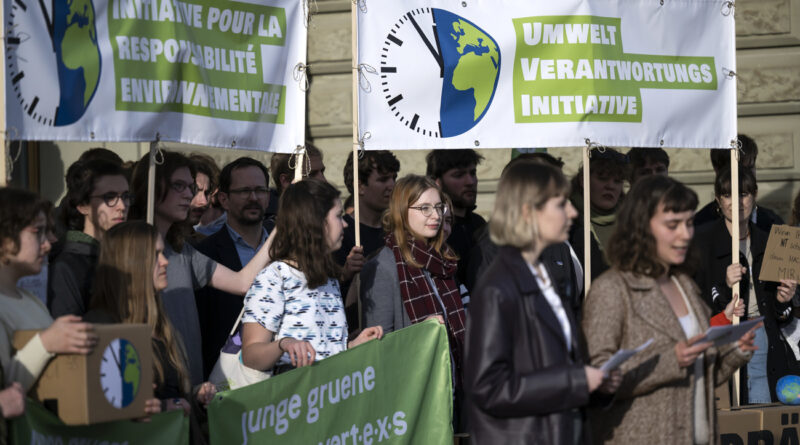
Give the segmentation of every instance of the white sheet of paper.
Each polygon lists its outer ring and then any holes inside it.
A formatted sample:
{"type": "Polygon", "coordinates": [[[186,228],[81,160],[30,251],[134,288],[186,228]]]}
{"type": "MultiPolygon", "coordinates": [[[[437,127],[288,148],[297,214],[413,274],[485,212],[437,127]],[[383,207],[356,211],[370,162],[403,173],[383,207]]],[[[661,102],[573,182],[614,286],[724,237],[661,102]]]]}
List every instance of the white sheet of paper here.
{"type": "Polygon", "coordinates": [[[711,341],[713,342],[715,347],[718,347],[730,343],[735,342],[756,325],[765,318],[762,316],[750,320],[744,321],[737,325],[713,326],[708,329],[703,337],[700,338],[696,343],[711,341]]]}
{"type": "Polygon", "coordinates": [[[617,351],[606,363],[602,365],[600,369],[605,372],[609,372],[616,369],[626,361],[649,346],[653,342],[653,338],[651,338],[638,347],[632,350],[628,350],[622,349],[617,351]]]}

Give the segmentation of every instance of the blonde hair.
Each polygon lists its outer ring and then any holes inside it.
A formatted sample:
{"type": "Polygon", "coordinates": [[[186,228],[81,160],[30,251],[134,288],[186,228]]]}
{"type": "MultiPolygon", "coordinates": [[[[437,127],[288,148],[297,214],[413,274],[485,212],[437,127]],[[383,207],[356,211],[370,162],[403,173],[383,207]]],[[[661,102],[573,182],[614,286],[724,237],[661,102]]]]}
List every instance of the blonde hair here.
{"type": "MultiPolygon", "coordinates": [[[[191,394],[191,385],[186,366],[186,356],[184,348],[171,323],[167,318],[160,298],[156,293],[153,278],[153,273],[156,262],[156,244],[159,234],[153,226],[143,221],[128,221],[117,225],[108,230],[104,236],[97,266],[92,299],[92,308],[106,310],[118,323],[145,324],[151,328],[153,357],[161,357],[156,340],[163,342],[166,352],[166,358],[177,371],[181,385],[181,390],[186,394],[191,394]]],[[[163,383],[165,376],[163,365],[156,358],[153,362],[157,381],[163,383]]]]}
{"type": "MultiPolygon", "coordinates": [[[[388,210],[383,216],[383,225],[386,232],[393,234],[405,261],[412,266],[419,268],[423,267],[412,256],[408,241],[413,238],[408,223],[408,215],[409,207],[419,200],[421,195],[430,189],[435,189],[439,195],[440,199],[445,202],[445,195],[434,181],[427,177],[416,175],[407,175],[397,181],[392,193],[388,210]]],[[[457,260],[458,258],[446,244],[442,224],[439,229],[436,236],[430,240],[425,240],[428,244],[433,246],[434,250],[448,260],[457,260]]]]}
{"type": "Polygon", "coordinates": [[[558,196],[566,196],[569,192],[569,184],[561,171],[552,166],[536,162],[520,162],[508,167],[500,180],[496,194],[494,209],[489,224],[490,239],[496,244],[500,246],[508,245],[521,249],[535,246],[538,241],[538,229],[535,216],[536,212],[541,209],[550,198],[558,196]]]}

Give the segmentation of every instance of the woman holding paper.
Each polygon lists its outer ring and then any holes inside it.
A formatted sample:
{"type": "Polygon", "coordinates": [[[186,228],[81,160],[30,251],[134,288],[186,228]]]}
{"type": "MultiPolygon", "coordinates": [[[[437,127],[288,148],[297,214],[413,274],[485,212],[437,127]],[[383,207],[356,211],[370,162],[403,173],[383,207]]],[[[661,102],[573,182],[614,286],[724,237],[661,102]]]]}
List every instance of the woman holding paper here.
{"type": "Polygon", "coordinates": [[[557,293],[549,271],[539,260],[539,254],[549,245],[567,240],[571,221],[578,214],[568,200],[569,184],[560,171],[546,164],[521,163],[509,167],[499,183],[494,210],[489,225],[491,240],[499,246],[495,259],[480,279],[472,296],[469,327],[466,335],[465,392],[469,399],[471,440],[478,444],[573,444],[590,442],[584,409],[589,403],[591,394],[597,391],[612,393],[621,381],[618,373],[606,374],[598,368],[588,366],[584,341],[570,306],[557,293]]]}
{"type": "Polygon", "coordinates": [[[740,190],[739,205],[739,220],[740,242],[739,264],[732,264],[731,251],[732,202],[730,169],[720,172],[715,181],[715,196],[723,217],[698,228],[698,235],[694,244],[701,257],[695,278],[707,303],[711,306],[713,313],[721,312],[733,301],[732,288],[736,282],[740,285],[739,299],[744,303],[745,310],[742,321],[764,315],[764,326],[756,331],[755,343],[758,349],[740,376],[740,403],[769,403],[778,401],[775,389],[778,380],[785,375],[798,373],[797,361],[781,337],[780,325],[791,320],[791,299],[795,292],[796,282],[784,279],[780,283],[763,281],[759,279],[768,236],[751,221],[757,193],[757,183],[750,169],[742,168],[739,173],[740,190]]]}
{"type": "Polygon", "coordinates": [[[595,281],[586,299],[583,325],[593,366],[602,365],[619,349],[634,349],[652,338],[652,344],[620,366],[623,373],[622,382],[610,407],[593,413],[592,425],[595,442],[620,443],[655,443],[706,444],[715,442],[714,388],[728,379],[736,369],[745,364],[753,347],[753,332],[746,334],[736,343],[716,348],[710,342],[698,343],[709,326],[710,311],[700,297],[698,288],[683,268],[694,230],[693,218],[698,199],[694,192],[676,180],[662,176],[652,176],[638,181],[630,191],[620,210],[617,229],[611,238],[608,252],[612,268],[595,281]]]}

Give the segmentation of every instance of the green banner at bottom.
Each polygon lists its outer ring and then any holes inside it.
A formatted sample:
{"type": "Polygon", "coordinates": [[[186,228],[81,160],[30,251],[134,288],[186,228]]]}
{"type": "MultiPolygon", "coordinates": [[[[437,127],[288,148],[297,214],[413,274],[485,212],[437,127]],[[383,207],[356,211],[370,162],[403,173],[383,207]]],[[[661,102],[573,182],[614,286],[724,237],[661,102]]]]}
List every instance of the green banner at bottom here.
{"type": "Polygon", "coordinates": [[[211,444],[291,444],[296,445],[450,444],[453,440],[452,418],[452,391],[449,348],[445,327],[433,319],[387,335],[379,341],[372,341],[307,367],[291,371],[250,386],[219,394],[208,407],[211,444]]]}
{"type": "Polygon", "coordinates": [[[110,445],[189,444],[189,420],[182,411],[173,411],[152,416],[149,422],[139,422],[128,420],[111,422],[82,426],[66,426],[60,419],[33,400],[28,399],[25,415],[10,421],[10,444],[25,445],[51,444],[56,445],[110,445]]]}

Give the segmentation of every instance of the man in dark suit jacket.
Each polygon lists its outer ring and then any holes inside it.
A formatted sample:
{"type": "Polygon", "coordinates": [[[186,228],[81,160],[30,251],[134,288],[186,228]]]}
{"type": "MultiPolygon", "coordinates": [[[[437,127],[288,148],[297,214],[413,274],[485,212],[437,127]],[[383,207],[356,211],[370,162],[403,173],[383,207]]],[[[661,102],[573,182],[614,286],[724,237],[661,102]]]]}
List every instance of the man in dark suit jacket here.
{"type": "MultiPolygon", "coordinates": [[[[267,239],[267,233],[262,224],[269,198],[268,187],[269,176],[266,167],[261,163],[251,158],[242,157],[225,166],[220,174],[219,202],[228,214],[227,222],[221,229],[198,244],[197,250],[223,265],[234,271],[242,270],[243,264],[248,263],[267,239]]],[[[243,306],[244,297],[206,287],[197,292],[196,297],[202,332],[202,345],[204,378],[207,379],[231,330],[236,323],[243,306]]]]}

